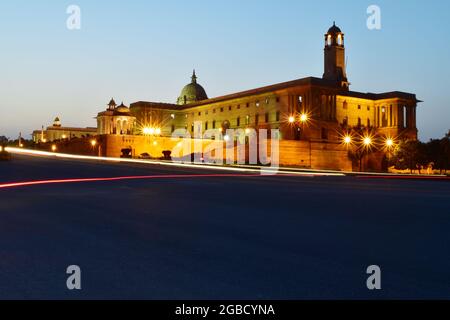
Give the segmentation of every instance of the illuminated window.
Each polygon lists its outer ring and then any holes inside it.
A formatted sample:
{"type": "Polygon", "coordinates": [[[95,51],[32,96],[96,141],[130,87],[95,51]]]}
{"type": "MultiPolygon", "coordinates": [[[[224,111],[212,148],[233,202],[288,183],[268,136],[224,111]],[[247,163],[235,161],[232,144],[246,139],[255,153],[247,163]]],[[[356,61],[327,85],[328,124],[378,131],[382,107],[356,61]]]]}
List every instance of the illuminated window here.
{"type": "Polygon", "coordinates": [[[260,106],[260,102],[258,100],[256,103],[256,107],[259,107],[260,106]]]}
{"type": "Polygon", "coordinates": [[[250,117],[248,114],[246,117],[246,125],[249,125],[250,123],[250,117]]]}

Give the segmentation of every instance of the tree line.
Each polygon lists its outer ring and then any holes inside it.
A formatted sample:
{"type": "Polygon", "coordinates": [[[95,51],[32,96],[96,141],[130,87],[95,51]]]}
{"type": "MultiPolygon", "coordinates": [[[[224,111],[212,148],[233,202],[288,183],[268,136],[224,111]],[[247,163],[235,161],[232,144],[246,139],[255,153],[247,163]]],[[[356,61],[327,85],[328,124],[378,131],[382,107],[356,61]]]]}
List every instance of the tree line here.
{"type": "Polygon", "coordinates": [[[450,167],[450,130],[442,139],[432,139],[428,142],[424,143],[424,142],[410,140],[400,141],[394,151],[392,157],[389,161],[389,165],[394,167],[399,170],[410,170],[410,172],[417,171],[420,173],[428,168],[434,169],[446,174],[450,167]]]}

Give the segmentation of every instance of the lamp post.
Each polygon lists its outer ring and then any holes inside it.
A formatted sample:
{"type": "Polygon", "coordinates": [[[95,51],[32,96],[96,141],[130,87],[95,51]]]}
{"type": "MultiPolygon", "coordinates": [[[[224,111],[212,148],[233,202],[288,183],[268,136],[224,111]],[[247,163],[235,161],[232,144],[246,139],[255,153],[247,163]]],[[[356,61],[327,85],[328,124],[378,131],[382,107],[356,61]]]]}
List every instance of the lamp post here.
{"type": "Polygon", "coordinates": [[[372,138],[369,136],[365,136],[363,139],[362,149],[362,154],[360,158],[360,170],[362,173],[362,161],[367,151],[369,150],[373,143],[372,138]]]}
{"type": "Polygon", "coordinates": [[[95,139],[93,139],[90,141],[90,145],[91,144],[94,156],[95,156],[98,154],[94,151],[96,151],[96,147],[98,143],[97,142],[95,139]]]}
{"type": "MultiPolygon", "coordinates": [[[[304,113],[303,112],[300,116],[300,121],[302,128],[302,134],[303,134],[305,127],[305,126],[309,120],[309,118],[308,114],[304,113]]],[[[312,143],[311,138],[308,139],[309,143],[309,159],[310,167],[312,170],[312,143]]]]}
{"type": "Polygon", "coordinates": [[[392,149],[394,146],[394,140],[391,138],[387,138],[385,142],[385,146],[387,151],[388,159],[388,167],[389,169],[391,159],[391,155],[392,149]]]}

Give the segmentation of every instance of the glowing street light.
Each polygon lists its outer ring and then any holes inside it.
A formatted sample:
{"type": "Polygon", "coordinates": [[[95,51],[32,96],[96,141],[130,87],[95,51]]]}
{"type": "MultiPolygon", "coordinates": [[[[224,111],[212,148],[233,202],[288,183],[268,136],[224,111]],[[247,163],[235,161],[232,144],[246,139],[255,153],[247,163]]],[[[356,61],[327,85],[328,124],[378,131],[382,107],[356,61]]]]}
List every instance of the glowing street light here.
{"type": "Polygon", "coordinates": [[[142,133],[147,136],[149,135],[153,135],[155,133],[155,129],[154,128],[146,127],[143,130],[142,128],[142,133]]]}
{"type": "Polygon", "coordinates": [[[352,140],[352,139],[350,135],[346,135],[343,140],[346,145],[347,143],[347,145],[351,144],[352,140]]]}
{"type": "Polygon", "coordinates": [[[394,143],[393,139],[389,138],[388,138],[385,143],[386,143],[386,147],[390,148],[393,147],[394,143]]]}
{"type": "Polygon", "coordinates": [[[52,147],[51,148],[54,153],[57,149],[57,146],[56,145],[52,145],[52,147]]]}
{"type": "Polygon", "coordinates": [[[155,131],[156,135],[160,135],[161,133],[161,129],[160,128],[156,128],[155,131]]]}
{"type": "Polygon", "coordinates": [[[251,130],[248,128],[245,129],[245,134],[250,134],[251,130]]]}
{"type": "Polygon", "coordinates": [[[372,139],[369,137],[365,137],[363,140],[364,145],[367,147],[369,147],[372,143],[372,139]]]}
{"type": "Polygon", "coordinates": [[[308,120],[308,115],[306,113],[302,113],[300,116],[300,120],[302,123],[306,123],[308,120]]]}
{"type": "Polygon", "coordinates": [[[229,135],[225,135],[224,137],[224,141],[228,142],[230,139],[229,135]]]}
{"type": "Polygon", "coordinates": [[[91,144],[93,148],[94,147],[97,145],[97,141],[95,140],[91,140],[91,144]]]}
{"type": "Polygon", "coordinates": [[[295,117],[294,116],[290,116],[288,120],[290,122],[288,123],[292,123],[291,124],[295,122],[295,117]]]}

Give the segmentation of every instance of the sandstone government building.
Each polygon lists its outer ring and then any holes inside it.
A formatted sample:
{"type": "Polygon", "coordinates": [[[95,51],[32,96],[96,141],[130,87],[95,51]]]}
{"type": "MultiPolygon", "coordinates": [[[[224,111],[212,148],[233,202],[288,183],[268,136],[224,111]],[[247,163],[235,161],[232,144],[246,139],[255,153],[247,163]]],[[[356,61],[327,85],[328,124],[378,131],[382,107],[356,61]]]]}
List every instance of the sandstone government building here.
{"type": "Polygon", "coordinates": [[[193,134],[196,125],[200,123],[203,131],[215,129],[225,133],[227,129],[267,129],[269,137],[271,130],[278,129],[280,134],[280,165],[320,169],[359,170],[363,161],[363,170],[381,170],[387,151],[382,147],[383,139],[417,139],[416,108],[419,101],[414,94],[395,91],[383,93],[364,93],[351,91],[346,69],[345,39],[342,30],[334,24],[324,36],[324,72],[321,78],[309,77],[209,99],[205,90],[199,83],[195,70],[189,84],[184,87],[175,104],[167,103],[140,101],[133,103],[128,107],[123,104],[117,105],[113,98],[104,110],[97,115],[97,128],[70,128],[62,126],[58,117],[52,126],[34,131],[33,140],[42,148],[52,148],[64,152],[117,157],[122,156],[125,149],[131,156],[138,157],[144,154],[160,158],[164,150],[172,150],[177,141],[171,137],[175,130],[184,129],[193,134]],[[352,154],[357,154],[369,138],[373,149],[362,160],[356,161],[352,154]]]}

